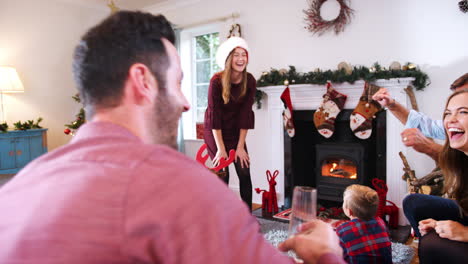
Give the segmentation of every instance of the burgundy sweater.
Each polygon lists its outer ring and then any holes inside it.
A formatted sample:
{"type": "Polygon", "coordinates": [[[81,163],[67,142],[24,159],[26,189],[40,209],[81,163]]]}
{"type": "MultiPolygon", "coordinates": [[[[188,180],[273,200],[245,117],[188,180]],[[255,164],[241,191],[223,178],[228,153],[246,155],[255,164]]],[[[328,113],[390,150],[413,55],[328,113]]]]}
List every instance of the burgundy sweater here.
{"type": "Polygon", "coordinates": [[[211,78],[208,94],[208,105],[205,113],[204,128],[204,138],[208,148],[208,153],[212,159],[216,155],[217,149],[213,135],[212,129],[221,129],[224,143],[228,153],[230,149],[236,149],[239,138],[240,129],[254,129],[254,114],[252,110],[252,106],[254,101],[256,89],[256,79],[249,73],[247,73],[247,93],[241,98],[239,98],[241,90],[241,84],[231,84],[231,100],[225,105],[222,96],[222,89],[221,74],[217,73],[211,78]]]}

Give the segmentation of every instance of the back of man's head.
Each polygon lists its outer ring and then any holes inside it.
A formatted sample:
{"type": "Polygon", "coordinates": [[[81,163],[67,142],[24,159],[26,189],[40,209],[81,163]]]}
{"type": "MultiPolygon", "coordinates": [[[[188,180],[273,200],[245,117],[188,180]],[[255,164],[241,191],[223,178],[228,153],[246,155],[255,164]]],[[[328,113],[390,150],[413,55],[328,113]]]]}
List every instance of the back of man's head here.
{"type": "MultiPolygon", "coordinates": [[[[466,85],[467,86],[468,86],[468,73],[465,73],[465,74],[456,79],[451,85],[450,88],[453,91],[466,85]]],[[[468,87],[467,87],[464,88],[468,88],[468,87]]]]}
{"type": "Polygon", "coordinates": [[[76,84],[83,102],[87,110],[91,115],[98,109],[118,106],[122,98],[124,85],[128,75],[129,68],[135,63],[141,63],[146,65],[157,79],[160,90],[165,88],[165,74],[170,62],[161,38],[165,38],[173,44],[175,40],[175,34],[169,22],[161,15],[154,15],[137,11],[120,11],[110,16],[88,31],[83,37],[75,49],[73,61],[73,70],[76,84]]]}

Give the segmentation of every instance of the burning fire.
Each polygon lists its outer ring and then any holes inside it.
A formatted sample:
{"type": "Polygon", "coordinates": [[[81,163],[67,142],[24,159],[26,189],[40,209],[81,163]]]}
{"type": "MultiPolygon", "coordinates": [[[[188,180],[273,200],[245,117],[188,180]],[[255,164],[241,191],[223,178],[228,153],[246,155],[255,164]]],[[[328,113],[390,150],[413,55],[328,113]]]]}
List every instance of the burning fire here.
{"type": "Polygon", "coordinates": [[[323,163],[322,170],[322,175],[325,176],[341,178],[356,179],[357,179],[357,170],[356,166],[355,166],[349,162],[336,162],[326,161],[324,165],[323,163]]]}

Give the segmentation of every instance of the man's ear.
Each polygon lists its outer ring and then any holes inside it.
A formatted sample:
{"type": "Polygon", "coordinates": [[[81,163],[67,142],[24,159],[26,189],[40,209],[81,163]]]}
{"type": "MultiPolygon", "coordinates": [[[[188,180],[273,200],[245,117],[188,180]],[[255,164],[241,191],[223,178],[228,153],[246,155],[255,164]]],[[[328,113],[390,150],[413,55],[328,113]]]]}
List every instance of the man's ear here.
{"type": "Polygon", "coordinates": [[[131,92],[133,99],[136,104],[140,104],[151,103],[154,99],[158,89],[156,79],[152,73],[146,65],[139,63],[135,63],[130,67],[129,72],[129,79],[131,92]]]}

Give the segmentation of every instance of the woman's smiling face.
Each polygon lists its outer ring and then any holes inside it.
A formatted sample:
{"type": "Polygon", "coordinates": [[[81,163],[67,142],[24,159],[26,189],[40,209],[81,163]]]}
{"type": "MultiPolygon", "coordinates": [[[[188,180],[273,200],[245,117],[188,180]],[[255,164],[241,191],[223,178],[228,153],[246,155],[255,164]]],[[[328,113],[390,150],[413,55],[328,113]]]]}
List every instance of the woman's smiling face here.
{"type": "Polygon", "coordinates": [[[248,56],[246,50],[238,47],[234,49],[232,56],[232,62],[231,66],[234,71],[239,72],[243,72],[246,67],[248,63],[248,56]]]}
{"type": "Polygon", "coordinates": [[[451,148],[459,150],[463,152],[468,155],[468,91],[454,96],[451,98],[444,113],[444,127],[447,133],[449,142],[451,148]]]}

